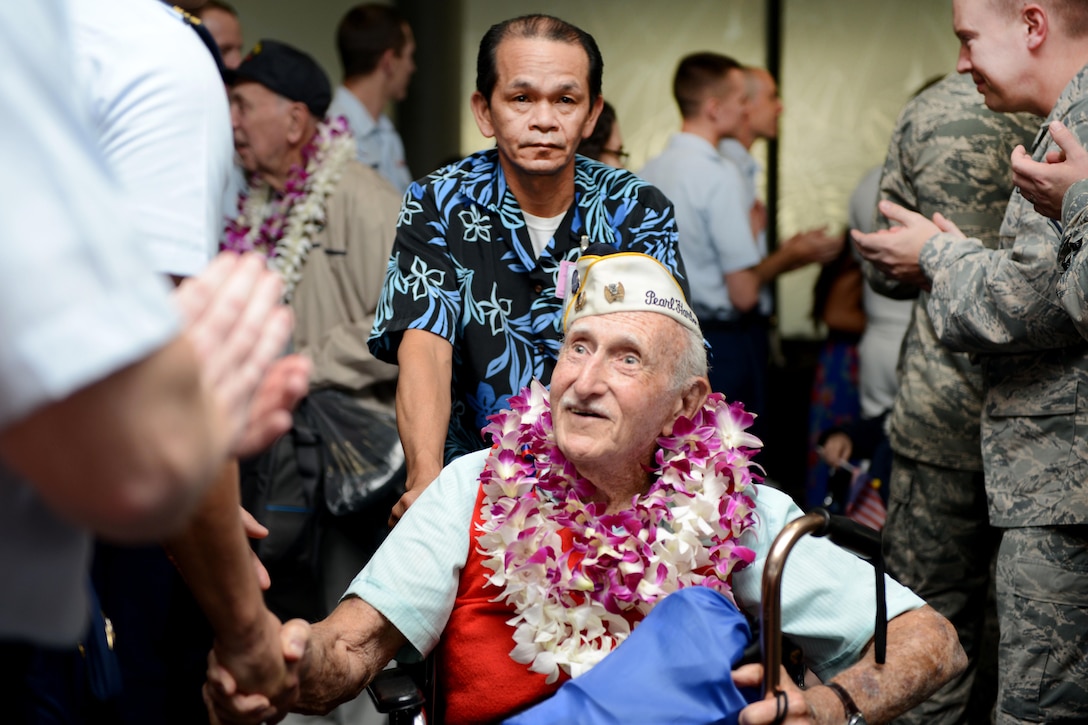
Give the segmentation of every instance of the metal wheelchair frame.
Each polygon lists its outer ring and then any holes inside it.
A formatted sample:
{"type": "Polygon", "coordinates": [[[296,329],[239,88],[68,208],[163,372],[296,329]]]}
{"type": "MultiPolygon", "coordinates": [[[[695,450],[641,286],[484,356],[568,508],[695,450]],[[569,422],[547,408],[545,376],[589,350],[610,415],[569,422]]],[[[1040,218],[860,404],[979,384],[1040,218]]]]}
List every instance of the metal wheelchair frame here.
{"type": "MultiPolygon", "coordinates": [[[[833,543],[872,563],[875,571],[877,601],[874,634],[875,657],[878,664],[885,662],[887,621],[883,563],[880,533],[845,517],[831,514],[825,509],[820,508],[791,521],[783,527],[772,544],[765,562],[761,585],[760,643],[764,673],[763,695],[780,692],[782,659],[781,596],[782,576],[787,558],[796,543],[805,535],[828,538],[833,543]]],[[[423,712],[428,699],[423,692],[424,685],[416,678],[429,677],[430,701],[434,701],[434,679],[429,662],[411,666],[417,668],[415,676],[398,667],[381,672],[368,688],[379,712],[390,714],[390,725],[423,725],[426,721],[423,712]]]]}

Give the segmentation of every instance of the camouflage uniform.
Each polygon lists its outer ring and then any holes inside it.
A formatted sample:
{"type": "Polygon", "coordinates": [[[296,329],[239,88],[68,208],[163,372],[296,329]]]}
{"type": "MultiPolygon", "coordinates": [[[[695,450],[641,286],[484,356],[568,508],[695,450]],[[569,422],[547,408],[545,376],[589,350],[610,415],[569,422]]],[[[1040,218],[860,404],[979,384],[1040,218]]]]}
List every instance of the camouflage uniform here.
{"type": "MultiPolygon", "coordinates": [[[[1058,300],[1060,225],[1039,215],[1019,193],[1013,193],[1002,225],[998,251],[988,250],[977,241],[940,233],[926,243],[921,253],[921,265],[933,283],[928,309],[939,339],[953,349],[980,353],[983,376],[982,446],[990,522],[1006,531],[998,556],[997,597],[1001,629],[998,722],[1088,722],[1088,567],[1083,529],[1088,522],[1088,449],[1082,440],[1088,421],[1088,344],[1058,300]]],[[[1083,143],[1088,139],[1088,70],[1086,66],[1068,83],[1046,121],[1061,119],[1083,143]]],[[[1042,160],[1048,150],[1057,148],[1044,125],[1032,148],[1033,159],[1042,160]]]]}
{"type": "MultiPolygon", "coordinates": [[[[889,419],[889,438],[894,454],[889,493],[888,515],[883,535],[888,570],[954,623],[969,660],[968,669],[921,706],[901,717],[896,723],[988,723],[996,694],[996,636],[984,636],[987,620],[995,630],[991,588],[992,565],[1000,534],[988,524],[980,448],[981,370],[965,353],[954,353],[939,343],[927,310],[928,294],[885,277],[867,262],[864,269],[875,290],[896,297],[916,296],[911,324],[904,339],[899,362],[899,386],[889,419]]],[[[922,93],[904,107],[891,140],[881,182],[881,196],[930,217],[938,210],[989,249],[998,247],[998,231],[1012,189],[1009,156],[1016,144],[1030,144],[1040,120],[1034,116],[997,114],[987,109],[969,76],[952,74],[922,93]]]]}
{"type": "Polygon", "coordinates": [[[1059,252],[1059,261],[1063,269],[1058,288],[1059,299],[1083,337],[1088,338],[1088,260],[1088,251],[1080,251],[1088,233],[1088,178],[1074,184],[1067,192],[1063,200],[1062,217],[1064,231],[1059,252]]]}

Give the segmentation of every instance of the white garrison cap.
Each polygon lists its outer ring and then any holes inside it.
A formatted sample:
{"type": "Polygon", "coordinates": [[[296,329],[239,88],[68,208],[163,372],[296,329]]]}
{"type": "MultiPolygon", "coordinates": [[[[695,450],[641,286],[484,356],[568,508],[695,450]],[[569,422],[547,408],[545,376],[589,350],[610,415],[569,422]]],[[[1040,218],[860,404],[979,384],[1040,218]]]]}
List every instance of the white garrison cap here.
{"type": "Polygon", "coordinates": [[[584,253],[578,261],[563,319],[563,331],[567,331],[572,323],[579,318],[619,312],[655,312],[672,318],[689,329],[701,334],[697,319],[687,302],[683,290],[668,269],[653,257],[640,253],[619,252],[601,256],[584,253]]]}

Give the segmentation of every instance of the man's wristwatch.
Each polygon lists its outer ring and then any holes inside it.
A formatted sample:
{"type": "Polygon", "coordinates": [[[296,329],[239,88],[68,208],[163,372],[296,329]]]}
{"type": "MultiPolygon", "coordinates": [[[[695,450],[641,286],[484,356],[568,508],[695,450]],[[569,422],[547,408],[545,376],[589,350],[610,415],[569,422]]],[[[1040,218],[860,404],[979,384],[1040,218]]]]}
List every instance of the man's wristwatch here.
{"type": "Polygon", "coordinates": [[[868,725],[864,716],[857,707],[850,695],[842,686],[835,682],[828,682],[827,687],[833,691],[838,697],[843,705],[846,717],[845,725],[868,725]]]}

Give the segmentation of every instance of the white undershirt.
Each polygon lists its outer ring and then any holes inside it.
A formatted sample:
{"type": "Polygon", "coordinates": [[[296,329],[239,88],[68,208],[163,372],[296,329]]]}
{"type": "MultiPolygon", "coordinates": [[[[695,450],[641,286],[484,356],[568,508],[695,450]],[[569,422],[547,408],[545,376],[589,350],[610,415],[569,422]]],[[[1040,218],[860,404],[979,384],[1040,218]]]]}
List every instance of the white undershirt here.
{"type": "Polygon", "coordinates": [[[547,218],[535,216],[523,211],[522,212],[536,257],[539,258],[560,225],[566,212],[547,218]]]}

